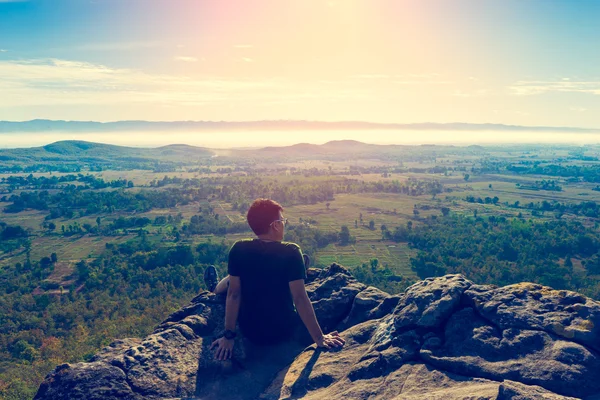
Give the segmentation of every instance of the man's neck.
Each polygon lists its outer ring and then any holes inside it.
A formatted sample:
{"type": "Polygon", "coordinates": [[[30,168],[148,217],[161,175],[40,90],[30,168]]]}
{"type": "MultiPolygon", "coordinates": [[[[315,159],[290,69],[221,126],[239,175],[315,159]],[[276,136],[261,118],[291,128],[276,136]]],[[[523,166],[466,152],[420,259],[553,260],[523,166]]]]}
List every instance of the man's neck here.
{"type": "Polygon", "coordinates": [[[281,242],[281,240],[277,240],[279,239],[269,234],[265,234],[263,235],[257,235],[259,240],[267,242],[281,242]]]}

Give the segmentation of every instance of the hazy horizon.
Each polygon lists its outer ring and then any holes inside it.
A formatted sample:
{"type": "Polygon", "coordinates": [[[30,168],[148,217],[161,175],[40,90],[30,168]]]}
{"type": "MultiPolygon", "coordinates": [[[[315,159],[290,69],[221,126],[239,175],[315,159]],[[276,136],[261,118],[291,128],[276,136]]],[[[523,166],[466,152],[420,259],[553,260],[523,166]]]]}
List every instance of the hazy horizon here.
{"type": "Polygon", "coordinates": [[[132,147],[158,147],[173,144],[181,144],[218,149],[245,148],[256,148],[272,146],[287,146],[302,143],[316,144],[318,145],[337,140],[356,140],[364,143],[386,145],[458,145],[462,146],[475,145],[528,144],[571,144],[575,145],[592,144],[600,144],[600,133],[594,133],[510,131],[470,131],[392,130],[379,131],[345,130],[291,130],[283,131],[271,130],[265,131],[255,130],[241,131],[237,130],[223,131],[213,132],[162,132],[158,131],[146,132],[96,132],[84,133],[62,132],[34,132],[0,133],[0,149],[25,148],[39,147],[62,140],[76,140],[132,147]]]}

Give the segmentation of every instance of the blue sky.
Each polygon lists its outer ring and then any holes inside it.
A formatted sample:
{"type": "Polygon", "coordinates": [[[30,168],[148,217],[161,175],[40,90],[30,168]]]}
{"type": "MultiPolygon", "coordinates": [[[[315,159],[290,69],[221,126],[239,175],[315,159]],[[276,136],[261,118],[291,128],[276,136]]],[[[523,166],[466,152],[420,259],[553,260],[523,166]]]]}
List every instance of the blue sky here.
{"type": "Polygon", "coordinates": [[[106,121],[128,119],[167,120],[248,120],[271,119],[355,120],[382,122],[484,122],[526,125],[600,127],[600,1],[584,0],[493,0],[368,0],[249,0],[241,1],[225,0],[54,0],[0,1],[0,93],[0,120],[25,120],[38,118],[106,121]]]}

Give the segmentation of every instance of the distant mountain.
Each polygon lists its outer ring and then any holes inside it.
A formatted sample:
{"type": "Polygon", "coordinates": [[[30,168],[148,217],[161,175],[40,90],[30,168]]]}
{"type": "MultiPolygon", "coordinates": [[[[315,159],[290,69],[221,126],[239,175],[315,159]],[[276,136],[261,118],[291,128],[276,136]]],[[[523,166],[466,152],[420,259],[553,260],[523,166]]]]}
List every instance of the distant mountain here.
{"type": "Polygon", "coordinates": [[[10,149],[0,149],[0,161],[27,164],[55,162],[64,162],[80,164],[114,165],[115,161],[121,164],[129,162],[153,164],[157,162],[173,162],[181,164],[202,158],[208,158],[214,156],[215,152],[206,148],[184,145],[172,145],[156,148],[137,148],[75,140],[69,140],[55,142],[41,147],[10,149]]]}
{"type": "Polygon", "coordinates": [[[331,141],[321,145],[310,144],[306,143],[297,144],[289,146],[267,147],[253,151],[255,153],[272,156],[286,155],[289,156],[305,156],[328,155],[344,153],[367,152],[379,150],[386,151],[402,146],[390,145],[374,145],[352,140],[342,140],[340,141],[331,141]]]}
{"type": "MultiPolygon", "coordinates": [[[[332,160],[347,160],[347,156],[369,158],[409,156],[414,146],[369,144],[353,140],[345,140],[331,141],[321,145],[302,143],[289,146],[234,149],[213,149],[182,144],[173,144],[155,148],[130,147],[77,140],[64,140],[39,147],[8,149],[0,149],[0,169],[11,170],[11,165],[29,166],[38,164],[37,170],[44,169],[38,165],[67,165],[80,168],[95,167],[114,169],[142,169],[187,165],[218,156],[220,161],[230,158],[272,162],[281,160],[322,158],[332,160]]],[[[433,154],[444,149],[454,148],[454,146],[419,146],[423,149],[428,148],[429,153],[433,154]]]]}
{"type": "Polygon", "coordinates": [[[178,131],[219,130],[415,130],[468,131],[531,131],[556,132],[600,133],[600,129],[593,129],[570,127],[546,127],[493,124],[447,123],[415,123],[409,124],[387,123],[376,123],[356,121],[323,122],[317,121],[296,121],[292,120],[272,121],[244,121],[238,122],[216,121],[174,121],[170,122],[152,121],[124,121],[108,122],[47,120],[37,119],[23,122],[0,121],[0,133],[29,132],[111,132],[134,131],[178,131]]]}
{"type": "Polygon", "coordinates": [[[128,152],[135,152],[137,149],[120,146],[105,144],[83,141],[69,140],[67,141],[60,141],[52,143],[42,147],[46,152],[63,155],[77,155],[79,156],[86,153],[93,153],[98,156],[105,155],[119,155],[128,152]]]}

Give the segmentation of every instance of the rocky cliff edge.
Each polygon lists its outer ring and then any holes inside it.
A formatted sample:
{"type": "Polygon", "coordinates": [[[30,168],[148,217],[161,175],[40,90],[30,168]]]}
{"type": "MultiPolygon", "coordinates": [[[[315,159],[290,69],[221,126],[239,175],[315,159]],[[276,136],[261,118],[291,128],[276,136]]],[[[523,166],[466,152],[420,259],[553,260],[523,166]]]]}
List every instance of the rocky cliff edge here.
{"type": "Polygon", "coordinates": [[[324,351],[315,347],[292,344],[251,355],[242,343],[236,344],[233,361],[219,362],[212,359],[209,345],[222,330],[224,315],[224,297],[205,292],[194,298],[189,305],[172,314],[147,338],[118,340],[98,353],[91,362],[60,365],[46,377],[36,396],[36,400],[65,399],[236,399],[483,399],[600,399],[600,303],[573,292],[553,289],[532,283],[523,283],[502,287],[474,284],[458,274],[426,279],[408,288],[404,294],[393,296],[358,282],[341,266],[334,264],[323,270],[309,270],[307,289],[319,321],[325,331],[339,330],[347,342],[342,351],[324,351]]]}

